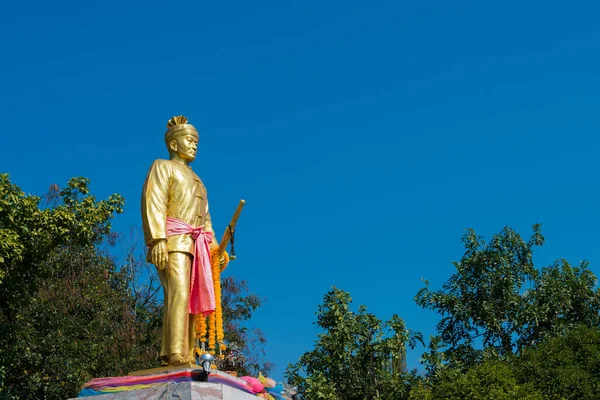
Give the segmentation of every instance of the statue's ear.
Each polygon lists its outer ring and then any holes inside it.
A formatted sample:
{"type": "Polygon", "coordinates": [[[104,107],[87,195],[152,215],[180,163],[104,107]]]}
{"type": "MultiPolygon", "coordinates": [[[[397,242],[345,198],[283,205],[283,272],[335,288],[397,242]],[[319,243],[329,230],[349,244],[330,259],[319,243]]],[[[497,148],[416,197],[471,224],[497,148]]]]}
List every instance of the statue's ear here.
{"type": "Polygon", "coordinates": [[[169,148],[174,151],[176,152],[177,150],[177,140],[171,140],[169,143],[169,148]]]}

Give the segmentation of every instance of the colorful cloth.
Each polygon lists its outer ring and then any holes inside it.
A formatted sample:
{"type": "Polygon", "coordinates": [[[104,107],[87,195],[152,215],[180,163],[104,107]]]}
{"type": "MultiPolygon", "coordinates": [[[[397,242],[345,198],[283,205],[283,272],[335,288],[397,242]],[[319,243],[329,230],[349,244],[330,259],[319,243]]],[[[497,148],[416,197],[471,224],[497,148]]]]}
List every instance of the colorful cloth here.
{"type": "Polygon", "coordinates": [[[167,217],[166,222],[166,229],[167,236],[171,236],[185,234],[190,234],[195,243],[192,267],[190,281],[190,291],[189,314],[201,314],[206,316],[215,311],[216,306],[210,259],[210,244],[213,240],[213,236],[211,232],[204,231],[202,226],[195,228],[183,221],[176,218],[167,217]]]}
{"type": "Polygon", "coordinates": [[[248,376],[244,376],[240,378],[242,379],[247,382],[247,383],[252,389],[256,393],[258,393],[264,391],[264,386],[260,381],[259,379],[252,377],[248,376]]]}
{"type": "MultiPolygon", "coordinates": [[[[155,375],[132,376],[101,378],[94,379],[83,385],[82,389],[79,394],[79,397],[91,396],[128,391],[151,388],[166,384],[199,380],[197,371],[181,371],[179,372],[167,373],[155,375]]],[[[250,394],[257,394],[255,390],[246,384],[241,382],[235,378],[220,374],[210,374],[207,382],[223,384],[243,391],[250,394]]]]}

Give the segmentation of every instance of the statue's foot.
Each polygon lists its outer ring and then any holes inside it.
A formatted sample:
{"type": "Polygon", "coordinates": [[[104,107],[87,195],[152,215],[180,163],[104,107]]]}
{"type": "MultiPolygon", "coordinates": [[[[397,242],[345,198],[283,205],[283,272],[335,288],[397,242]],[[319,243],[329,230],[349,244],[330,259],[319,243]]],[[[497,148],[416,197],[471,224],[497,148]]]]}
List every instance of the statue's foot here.
{"type": "Polygon", "coordinates": [[[186,357],[179,353],[175,353],[170,356],[168,364],[174,366],[179,365],[186,364],[192,361],[191,357],[186,357]]]}

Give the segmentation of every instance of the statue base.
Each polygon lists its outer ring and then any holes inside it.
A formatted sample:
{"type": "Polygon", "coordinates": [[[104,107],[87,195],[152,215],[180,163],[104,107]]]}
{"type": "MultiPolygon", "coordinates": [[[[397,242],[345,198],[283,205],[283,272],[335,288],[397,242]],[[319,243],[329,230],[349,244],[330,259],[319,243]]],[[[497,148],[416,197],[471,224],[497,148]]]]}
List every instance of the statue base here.
{"type": "Polygon", "coordinates": [[[183,382],[179,383],[167,383],[160,387],[141,389],[132,391],[81,397],[77,399],[98,400],[152,400],[177,398],[183,400],[256,400],[258,396],[249,394],[225,385],[206,382],[183,382]]]}
{"type": "Polygon", "coordinates": [[[204,371],[197,368],[191,368],[184,366],[166,367],[137,371],[123,377],[94,379],[86,384],[77,399],[100,400],[149,400],[171,398],[176,398],[184,400],[257,400],[256,395],[252,393],[244,380],[229,375],[219,371],[213,371],[208,377],[208,382],[197,381],[204,371]]]}
{"type": "Polygon", "coordinates": [[[167,366],[150,369],[136,371],[128,373],[129,376],[133,376],[150,375],[167,372],[170,372],[178,370],[193,369],[198,369],[199,366],[193,362],[187,362],[189,363],[182,364],[175,366],[167,366]]]}

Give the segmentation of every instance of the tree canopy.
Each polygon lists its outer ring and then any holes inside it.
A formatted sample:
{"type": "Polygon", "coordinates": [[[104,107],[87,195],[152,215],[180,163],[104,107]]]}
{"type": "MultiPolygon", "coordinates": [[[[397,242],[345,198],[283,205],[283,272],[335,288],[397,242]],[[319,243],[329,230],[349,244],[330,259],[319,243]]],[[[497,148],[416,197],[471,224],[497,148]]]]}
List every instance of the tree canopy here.
{"type": "Polygon", "coordinates": [[[403,399],[408,393],[410,385],[410,375],[405,372],[406,346],[413,346],[421,340],[420,335],[407,329],[402,319],[395,315],[387,322],[383,322],[374,315],[368,312],[366,306],[359,306],[357,313],[351,310],[351,298],[349,293],[334,288],[325,295],[323,303],[317,311],[317,324],[323,331],[318,337],[314,349],[301,356],[299,362],[289,365],[286,375],[291,384],[298,385],[301,393],[310,399],[403,399]]]}
{"type": "Polygon", "coordinates": [[[549,266],[538,269],[533,264],[533,248],[543,245],[544,241],[540,225],[534,225],[531,237],[526,241],[514,230],[505,228],[487,243],[471,229],[463,237],[465,253],[459,262],[454,262],[456,271],[438,291],[431,291],[427,285],[417,293],[415,300],[420,307],[436,311],[441,317],[437,330],[448,357],[456,357],[467,363],[473,361],[473,356],[480,354],[479,348],[500,355],[509,355],[548,337],[564,334],[579,324],[595,327],[599,326],[600,292],[596,287],[596,276],[588,269],[588,263],[584,261],[577,266],[572,266],[565,260],[557,261],[549,266]]]}

